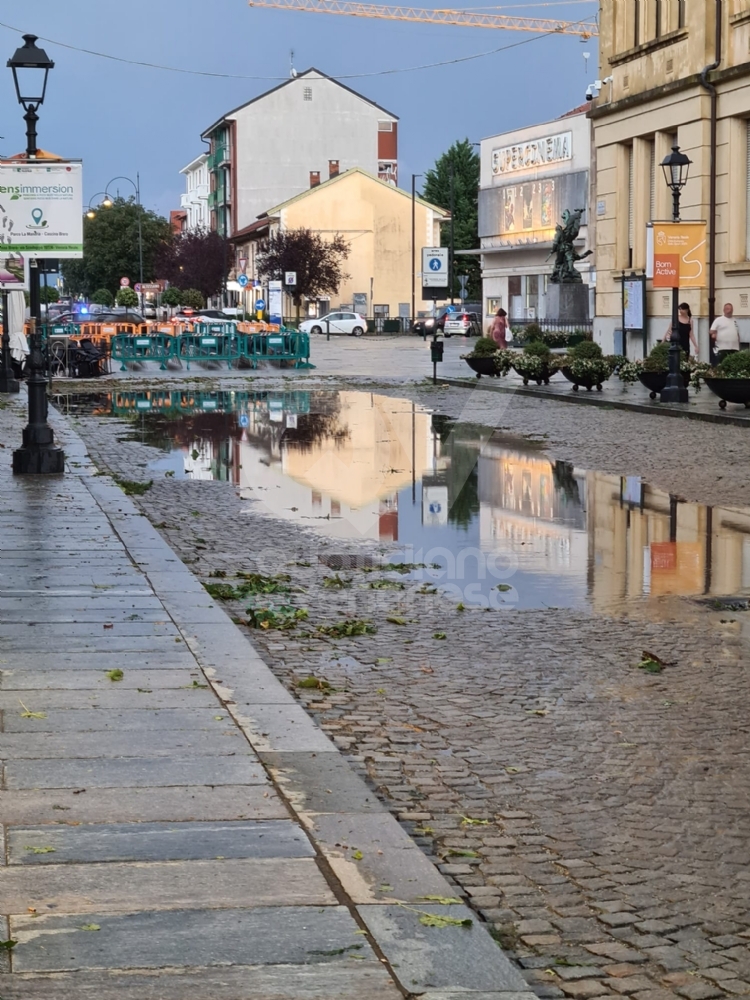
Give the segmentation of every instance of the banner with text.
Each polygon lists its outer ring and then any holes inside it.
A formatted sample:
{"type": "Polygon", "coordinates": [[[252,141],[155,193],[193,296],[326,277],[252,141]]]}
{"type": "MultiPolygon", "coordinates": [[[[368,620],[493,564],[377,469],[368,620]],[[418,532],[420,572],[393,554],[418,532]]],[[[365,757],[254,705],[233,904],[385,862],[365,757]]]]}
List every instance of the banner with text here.
{"type": "Polygon", "coordinates": [[[2,222],[0,233],[0,254],[3,249],[35,258],[53,257],[59,259],[81,258],[83,254],[83,225],[82,164],[78,162],[48,162],[0,161],[0,215],[2,222]]]}
{"type": "Polygon", "coordinates": [[[684,223],[654,223],[651,239],[653,246],[653,258],[651,272],[654,288],[702,288],[706,286],[707,267],[706,260],[707,226],[705,222],[686,222],[684,223]]]}

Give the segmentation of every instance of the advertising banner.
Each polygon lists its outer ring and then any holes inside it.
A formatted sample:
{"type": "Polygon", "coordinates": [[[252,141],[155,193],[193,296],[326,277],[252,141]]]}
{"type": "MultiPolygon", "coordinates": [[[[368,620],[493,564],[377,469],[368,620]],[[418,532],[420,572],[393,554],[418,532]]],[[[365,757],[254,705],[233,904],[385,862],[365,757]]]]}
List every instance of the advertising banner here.
{"type": "Polygon", "coordinates": [[[686,222],[682,223],[653,223],[653,280],[655,288],[705,288],[707,277],[706,253],[707,237],[707,226],[705,222],[686,222]]]}
{"type": "Polygon", "coordinates": [[[29,258],[18,254],[4,255],[0,247],[0,291],[29,291],[29,258]]]}
{"type": "MultiPolygon", "coordinates": [[[[538,180],[520,182],[510,185],[479,190],[479,236],[485,238],[500,237],[504,243],[514,246],[523,246],[536,243],[551,242],[554,237],[556,225],[561,222],[562,214],[566,209],[572,212],[580,208],[586,209],[588,204],[588,171],[582,171],[538,180]]],[[[586,214],[582,223],[586,226],[586,214]]]]}
{"type": "Polygon", "coordinates": [[[82,163],[56,161],[48,162],[2,161],[0,165],[0,209],[3,219],[1,239],[7,249],[34,258],[54,257],[60,259],[82,258],[83,254],[83,222],[82,163]]]}
{"type": "Polygon", "coordinates": [[[282,323],[282,282],[277,280],[273,280],[269,282],[268,304],[269,318],[271,323],[282,323]]]}

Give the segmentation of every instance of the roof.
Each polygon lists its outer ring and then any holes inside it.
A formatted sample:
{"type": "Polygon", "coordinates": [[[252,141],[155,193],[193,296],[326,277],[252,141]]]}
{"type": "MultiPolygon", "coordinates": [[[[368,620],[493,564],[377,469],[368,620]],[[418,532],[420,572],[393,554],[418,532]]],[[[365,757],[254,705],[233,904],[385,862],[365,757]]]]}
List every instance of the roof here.
{"type": "Polygon", "coordinates": [[[384,113],[397,122],[399,117],[345,85],[314,67],[310,68],[292,77],[275,87],[261,94],[226,113],[202,133],[202,137],[208,136],[231,116],[283,88],[311,74],[316,74],[321,78],[333,83],[384,113]]]}
{"type": "Polygon", "coordinates": [[[558,120],[580,115],[585,113],[589,110],[590,106],[590,101],[567,112],[560,116],[558,120]]]}
{"type": "MultiPolygon", "coordinates": [[[[292,204],[304,198],[314,195],[321,190],[338,183],[354,174],[360,174],[368,179],[405,198],[411,202],[411,194],[382,180],[360,167],[355,167],[342,172],[335,176],[313,187],[305,189],[303,192],[268,210],[267,216],[276,215],[282,210],[292,204]]],[[[451,213],[416,196],[416,202],[432,210],[446,219],[450,218],[451,213]]]]}
{"type": "Polygon", "coordinates": [[[180,171],[181,174],[185,174],[207,162],[208,158],[208,152],[203,152],[184,167],[180,171]]]}
{"type": "Polygon", "coordinates": [[[271,223],[275,220],[265,214],[254,223],[240,230],[228,237],[230,241],[241,239],[262,231],[270,227],[271,223]]]}

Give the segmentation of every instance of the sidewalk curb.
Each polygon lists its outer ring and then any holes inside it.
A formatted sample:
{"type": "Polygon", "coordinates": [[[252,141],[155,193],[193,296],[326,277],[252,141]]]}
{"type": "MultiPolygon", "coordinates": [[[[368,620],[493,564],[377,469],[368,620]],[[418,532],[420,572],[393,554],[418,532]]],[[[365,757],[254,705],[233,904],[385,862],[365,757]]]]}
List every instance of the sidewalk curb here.
{"type": "Polygon", "coordinates": [[[357,919],[403,994],[430,1000],[452,1000],[456,996],[486,1000],[536,1000],[522,976],[493,939],[477,914],[462,902],[447,903],[458,894],[344,758],[341,753],[269,669],[247,637],[213,601],[197,579],[110,476],[97,474],[83,441],[58,412],[51,409],[50,418],[65,449],[69,475],[79,476],[137,567],[144,573],[215,693],[240,727],[294,818],[309,837],[333,892],[357,919]],[[437,914],[456,922],[436,929],[420,923],[424,914],[437,914]],[[470,919],[471,927],[457,924],[470,919]]]}
{"type": "Polygon", "coordinates": [[[584,392],[563,394],[550,392],[541,387],[517,386],[500,385],[489,380],[481,379],[472,380],[437,376],[439,384],[460,388],[481,390],[509,395],[518,395],[551,401],[584,405],[655,415],[702,421],[708,423],[750,427],[750,410],[747,416],[734,415],[719,411],[714,413],[681,409],[680,404],[642,403],[619,400],[597,393],[584,392]]]}

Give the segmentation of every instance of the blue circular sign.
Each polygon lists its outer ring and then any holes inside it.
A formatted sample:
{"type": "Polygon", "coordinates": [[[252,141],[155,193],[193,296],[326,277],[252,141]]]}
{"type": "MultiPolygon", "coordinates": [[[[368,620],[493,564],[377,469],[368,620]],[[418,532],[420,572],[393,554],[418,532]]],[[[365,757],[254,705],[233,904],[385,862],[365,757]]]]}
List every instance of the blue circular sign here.
{"type": "Polygon", "coordinates": [[[237,282],[241,288],[245,288],[249,283],[249,278],[244,274],[240,274],[237,278],[237,282]]]}
{"type": "Polygon", "coordinates": [[[246,413],[242,413],[239,417],[239,426],[242,428],[247,428],[249,425],[249,417],[246,413]]]}
{"type": "Polygon", "coordinates": [[[255,303],[255,309],[260,310],[266,309],[265,308],[266,304],[264,299],[258,299],[255,303]]]}
{"type": "Polygon", "coordinates": [[[435,272],[440,271],[442,267],[442,263],[441,259],[437,258],[430,259],[429,265],[430,269],[435,272]]]}

